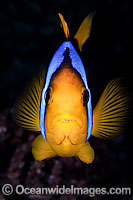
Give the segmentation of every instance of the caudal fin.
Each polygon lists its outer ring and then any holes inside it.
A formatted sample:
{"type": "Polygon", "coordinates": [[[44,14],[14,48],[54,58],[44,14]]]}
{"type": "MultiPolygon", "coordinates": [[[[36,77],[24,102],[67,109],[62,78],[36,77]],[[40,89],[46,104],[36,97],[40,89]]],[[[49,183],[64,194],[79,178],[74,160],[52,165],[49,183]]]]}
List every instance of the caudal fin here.
{"type": "Polygon", "coordinates": [[[84,19],[79,28],[77,32],[74,37],[76,40],[77,40],[80,51],[82,51],[82,47],[88,38],[89,38],[91,29],[92,21],[93,17],[95,13],[93,13],[95,12],[91,13],[84,19]]]}
{"type": "Polygon", "coordinates": [[[122,83],[122,79],[115,79],[117,80],[112,80],[107,86],[104,91],[100,99],[93,112],[93,126],[92,135],[99,138],[111,138],[122,132],[123,132],[124,129],[126,125],[129,108],[129,98],[128,93],[122,83]]]}
{"type": "Polygon", "coordinates": [[[66,39],[69,39],[70,35],[68,26],[62,14],[60,13],[58,13],[59,17],[61,21],[61,25],[64,31],[64,32],[66,39]]]}
{"type": "MultiPolygon", "coordinates": [[[[82,47],[88,38],[89,38],[91,29],[92,21],[93,17],[95,13],[93,13],[95,12],[91,13],[84,19],[76,33],[74,37],[74,39],[76,39],[78,43],[79,49],[81,51],[82,51],[82,47]]],[[[69,39],[70,35],[68,26],[62,14],[60,13],[58,13],[59,17],[61,21],[61,25],[64,31],[64,32],[66,39],[69,39]]]]}

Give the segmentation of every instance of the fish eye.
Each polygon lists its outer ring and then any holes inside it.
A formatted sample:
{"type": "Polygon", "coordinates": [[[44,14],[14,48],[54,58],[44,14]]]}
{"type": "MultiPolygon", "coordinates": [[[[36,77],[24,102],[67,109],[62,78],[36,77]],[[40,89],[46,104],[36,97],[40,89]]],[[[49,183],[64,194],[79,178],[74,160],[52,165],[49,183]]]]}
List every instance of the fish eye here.
{"type": "Polygon", "coordinates": [[[84,96],[82,97],[83,99],[82,98],[83,106],[86,106],[89,100],[89,93],[87,89],[85,89],[82,94],[84,96]]]}
{"type": "Polygon", "coordinates": [[[44,96],[46,104],[47,104],[51,103],[49,102],[51,97],[51,88],[50,87],[46,90],[45,94],[45,98],[44,96]]]}

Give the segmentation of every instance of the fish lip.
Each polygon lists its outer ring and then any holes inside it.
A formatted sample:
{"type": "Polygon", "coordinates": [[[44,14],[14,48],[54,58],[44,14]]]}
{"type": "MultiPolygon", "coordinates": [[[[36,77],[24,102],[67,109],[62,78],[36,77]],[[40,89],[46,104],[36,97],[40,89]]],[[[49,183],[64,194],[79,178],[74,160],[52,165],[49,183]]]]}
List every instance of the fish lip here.
{"type": "Polygon", "coordinates": [[[66,115],[59,115],[54,118],[51,124],[51,128],[53,128],[53,127],[55,123],[55,122],[59,121],[63,123],[68,123],[66,124],[71,123],[77,123],[80,127],[81,129],[82,127],[82,123],[80,119],[74,116],[69,114],[64,114],[66,115]]]}

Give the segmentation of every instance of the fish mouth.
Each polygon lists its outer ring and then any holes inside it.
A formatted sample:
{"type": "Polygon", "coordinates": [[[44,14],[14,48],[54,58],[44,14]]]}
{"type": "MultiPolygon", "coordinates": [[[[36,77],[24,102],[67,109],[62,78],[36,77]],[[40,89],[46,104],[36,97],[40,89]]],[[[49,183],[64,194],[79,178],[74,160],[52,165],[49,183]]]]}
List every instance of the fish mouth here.
{"type": "Polygon", "coordinates": [[[69,125],[78,124],[81,129],[82,127],[82,123],[80,119],[74,116],[68,114],[66,115],[59,115],[53,119],[53,121],[51,125],[51,128],[53,128],[55,124],[59,122],[60,124],[61,122],[63,126],[63,123],[65,125],[69,125]]]}

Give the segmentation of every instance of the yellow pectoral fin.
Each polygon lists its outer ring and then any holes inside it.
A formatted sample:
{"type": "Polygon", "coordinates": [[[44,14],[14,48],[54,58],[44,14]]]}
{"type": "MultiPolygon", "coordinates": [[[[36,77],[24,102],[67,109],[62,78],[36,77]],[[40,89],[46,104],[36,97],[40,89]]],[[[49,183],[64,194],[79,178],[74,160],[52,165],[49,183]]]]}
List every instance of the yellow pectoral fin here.
{"type": "Polygon", "coordinates": [[[55,157],[56,155],[56,153],[52,150],[50,145],[48,143],[43,137],[44,136],[40,135],[34,140],[32,148],[32,153],[35,159],[35,160],[40,161],[48,158],[55,157]]]}
{"type": "Polygon", "coordinates": [[[93,126],[92,135],[99,138],[111,138],[123,132],[123,131],[126,127],[126,125],[128,118],[127,118],[129,110],[129,96],[127,91],[123,84],[123,80],[121,79],[115,79],[110,82],[105,89],[97,105],[94,110],[93,115],[93,126]]]}
{"type": "Polygon", "coordinates": [[[45,79],[45,71],[43,71],[41,75],[33,80],[31,84],[30,85],[18,99],[14,107],[13,114],[14,119],[17,123],[17,124],[26,129],[33,131],[40,131],[39,118],[40,112],[40,108],[41,96],[44,85],[45,79]]]}
{"type": "Polygon", "coordinates": [[[91,28],[92,22],[93,17],[95,13],[90,13],[84,20],[80,26],[77,32],[74,37],[76,40],[77,40],[80,51],[82,50],[82,47],[83,45],[89,37],[90,35],[91,28]]]}
{"type": "Polygon", "coordinates": [[[94,151],[92,147],[90,145],[88,141],[87,141],[78,152],[76,155],[81,161],[87,163],[87,164],[92,163],[92,162],[94,159],[94,151]]]}

